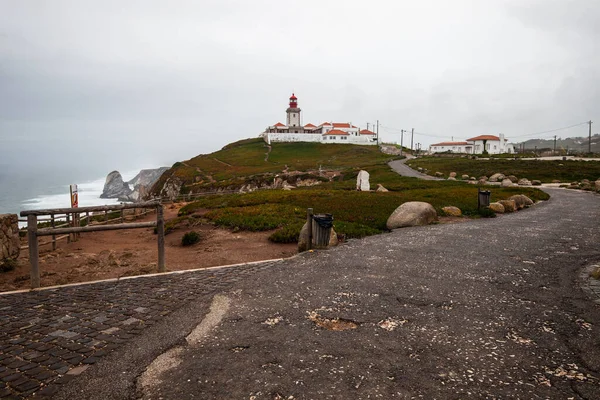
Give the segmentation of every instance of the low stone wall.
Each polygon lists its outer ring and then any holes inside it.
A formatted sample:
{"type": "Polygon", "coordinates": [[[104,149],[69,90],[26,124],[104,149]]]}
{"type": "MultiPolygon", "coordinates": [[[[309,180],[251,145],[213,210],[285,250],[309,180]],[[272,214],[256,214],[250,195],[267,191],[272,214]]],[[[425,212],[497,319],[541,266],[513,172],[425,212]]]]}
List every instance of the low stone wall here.
{"type": "Polygon", "coordinates": [[[18,216],[15,214],[0,214],[0,262],[6,259],[17,259],[19,255],[20,251],[19,231],[18,224],[18,216]]]}

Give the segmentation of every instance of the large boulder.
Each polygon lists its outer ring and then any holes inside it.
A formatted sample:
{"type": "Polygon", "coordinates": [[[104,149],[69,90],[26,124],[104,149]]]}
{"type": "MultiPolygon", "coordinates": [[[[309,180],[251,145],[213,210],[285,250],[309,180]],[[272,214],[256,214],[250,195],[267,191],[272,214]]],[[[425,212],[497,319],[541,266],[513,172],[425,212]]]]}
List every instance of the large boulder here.
{"type": "Polygon", "coordinates": [[[522,178],[518,180],[518,185],[523,186],[531,186],[532,184],[532,182],[525,178],[522,178]]]}
{"type": "Polygon", "coordinates": [[[470,179],[469,175],[465,174],[464,173],[461,177],[462,180],[468,180],[470,179]]]}
{"type": "Polygon", "coordinates": [[[449,177],[456,178],[457,174],[456,172],[451,172],[449,175],[449,177]]]}
{"type": "Polygon", "coordinates": [[[495,182],[502,181],[505,177],[505,175],[501,173],[494,173],[489,179],[490,182],[495,182]]]}
{"type": "Polygon", "coordinates": [[[540,180],[532,180],[531,183],[534,186],[540,186],[542,184],[540,180]]]}
{"type": "Polygon", "coordinates": [[[600,191],[600,180],[596,180],[595,183],[595,187],[596,191],[600,191]]]}
{"type": "Polygon", "coordinates": [[[414,201],[404,203],[397,208],[390,216],[387,221],[386,225],[389,230],[393,229],[412,226],[427,225],[438,220],[437,213],[432,205],[425,202],[414,201]]]}
{"type": "Polygon", "coordinates": [[[514,200],[516,205],[517,210],[518,209],[522,209],[526,207],[532,206],[534,203],[530,198],[524,195],[520,194],[516,195],[514,195],[510,197],[509,196],[509,200],[514,200]]]}
{"type": "Polygon", "coordinates": [[[500,203],[504,208],[506,213],[507,212],[512,212],[516,211],[516,203],[514,200],[510,200],[506,199],[508,200],[501,200],[497,203],[500,203]]]}
{"type": "Polygon", "coordinates": [[[505,208],[504,207],[501,203],[497,202],[492,202],[494,203],[490,203],[489,208],[496,213],[503,213],[505,212],[505,208]]]}
{"type": "Polygon", "coordinates": [[[369,174],[367,171],[361,170],[358,174],[357,178],[357,182],[356,189],[359,191],[370,191],[369,174]]]}
{"type": "Polygon", "coordinates": [[[102,194],[101,193],[100,198],[126,198],[134,192],[129,187],[128,183],[124,182],[121,175],[118,171],[113,171],[109,173],[106,179],[102,194]]]}
{"type": "Polygon", "coordinates": [[[445,175],[441,172],[435,172],[435,176],[438,177],[442,177],[445,175]]]}
{"type": "Polygon", "coordinates": [[[513,175],[509,175],[507,178],[511,180],[512,183],[516,183],[518,182],[518,178],[517,177],[513,175]]]}
{"type": "Polygon", "coordinates": [[[462,212],[458,207],[452,206],[446,206],[448,207],[443,207],[442,210],[447,216],[459,217],[462,216],[462,212]]]}
{"type": "MultiPolygon", "coordinates": [[[[298,242],[298,252],[303,252],[308,250],[308,224],[306,221],[300,232],[298,242]]],[[[337,234],[333,228],[331,228],[329,243],[327,247],[328,249],[339,244],[338,237],[337,239],[337,234]]],[[[310,248],[316,248],[313,244],[310,248]]]]}
{"type": "Polygon", "coordinates": [[[506,178],[502,180],[501,185],[503,187],[509,187],[513,186],[513,182],[510,179],[506,178]]]}

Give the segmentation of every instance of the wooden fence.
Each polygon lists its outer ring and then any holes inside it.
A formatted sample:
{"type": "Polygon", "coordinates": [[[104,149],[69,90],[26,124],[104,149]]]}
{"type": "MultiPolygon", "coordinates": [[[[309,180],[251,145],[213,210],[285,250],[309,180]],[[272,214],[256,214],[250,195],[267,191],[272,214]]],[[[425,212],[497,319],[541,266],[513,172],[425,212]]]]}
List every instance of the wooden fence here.
{"type": "Polygon", "coordinates": [[[38,210],[29,210],[21,211],[20,216],[27,217],[28,244],[31,269],[31,282],[32,288],[40,288],[39,257],[39,247],[38,236],[52,236],[53,240],[44,244],[53,243],[54,249],[56,240],[60,240],[55,235],[64,235],[68,237],[72,234],[78,235],[78,233],[111,230],[132,229],[156,227],[158,236],[158,272],[165,272],[164,231],[163,205],[158,201],[153,201],[144,203],[135,203],[118,205],[38,210]],[[157,222],[124,223],[124,209],[144,209],[157,210],[157,222]],[[48,216],[52,217],[44,220],[51,220],[51,227],[38,229],[38,216],[48,216]],[[86,213],[87,226],[70,226],[70,220],[77,221],[82,213],[86,213]],[[120,217],[112,220],[121,220],[121,224],[109,224],[108,213],[112,211],[120,211],[120,217]],[[93,224],[90,214],[96,212],[104,212],[105,221],[93,224]],[[55,215],[65,215],[68,223],[55,226],[55,215]]]}

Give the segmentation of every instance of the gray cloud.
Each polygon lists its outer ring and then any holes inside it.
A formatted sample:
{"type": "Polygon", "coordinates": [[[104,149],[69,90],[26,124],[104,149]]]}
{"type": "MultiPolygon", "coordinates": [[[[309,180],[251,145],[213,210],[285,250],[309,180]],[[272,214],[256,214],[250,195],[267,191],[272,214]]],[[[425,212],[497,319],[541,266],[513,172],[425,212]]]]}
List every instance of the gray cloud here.
{"type": "MultiPolygon", "coordinates": [[[[116,162],[112,158],[127,156],[130,163],[160,164],[210,152],[232,141],[257,135],[265,126],[284,119],[287,97],[295,90],[306,122],[318,123],[328,120],[350,121],[363,127],[379,118],[383,139],[398,140],[397,130],[412,128],[434,136],[417,136],[415,141],[426,144],[452,137],[459,139],[478,134],[504,132],[509,139],[520,140],[517,135],[565,126],[599,116],[595,106],[600,98],[597,46],[600,29],[594,23],[600,18],[600,5],[595,1],[475,0],[402,2],[392,1],[305,1],[299,2],[247,1],[88,1],[18,2],[0,0],[0,152],[4,159],[18,162],[34,139],[41,159],[50,150],[68,149],[102,166],[116,162]]],[[[586,135],[585,128],[561,132],[563,136],[586,135]]]]}

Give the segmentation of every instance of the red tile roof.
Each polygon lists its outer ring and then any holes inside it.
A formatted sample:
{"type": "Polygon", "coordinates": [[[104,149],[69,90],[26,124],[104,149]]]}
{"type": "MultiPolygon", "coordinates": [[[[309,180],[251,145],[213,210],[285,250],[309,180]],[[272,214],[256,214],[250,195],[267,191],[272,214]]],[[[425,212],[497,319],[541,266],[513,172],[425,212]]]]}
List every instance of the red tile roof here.
{"type": "Polygon", "coordinates": [[[332,125],[336,128],[356,128],[356,127],[348,123],[332,123],[332,125]]]}
{"type": "Polygon", "coordinates": [[[333,129],[328,132],[322,135],[349,135],[349,133],[340,130],[334,129],[333,129]]]}
{"type": "Polygon", "coordinates": [[[472,141],[487,140],[498,141],[500,140],[499,137],[492,135],[482,135],[472,138],[466,140],[468,141],[472,141]]]}
{"type": "Polygon", "coordinates": [[[310,123],[307,124],[303,127],[310,128],[316,128],[316,126],[310,123]]]}
{"type": "Polygon", "coordinates": [[[375,133],[369,130],[365,129],[364,129],[360,131],[360,134],[365,135],[375,135],[375,133]]]}
{"type": "Polygon", "coordinates": [[[470,143],[466,142],[443,142],[434,144],[430,145],[432,146],[450,146],[463,145],[467,145],[470,143]]]}
{"type": "Polygon", "coordinates": [[[284,127],[287,125],[285,125],[280,122],[276,123],[274,126],[280,127],[284,127]]]}
{"type": "Polygon", "coordinates": [[[332,125],[328,122],[324,122],[319,125],[319,126],[330,125],[332,125]]]}

